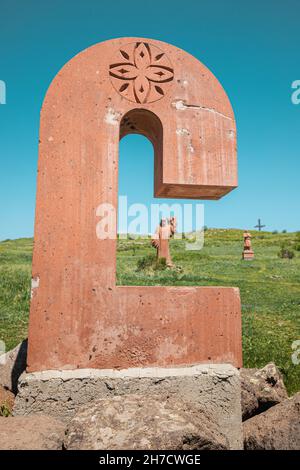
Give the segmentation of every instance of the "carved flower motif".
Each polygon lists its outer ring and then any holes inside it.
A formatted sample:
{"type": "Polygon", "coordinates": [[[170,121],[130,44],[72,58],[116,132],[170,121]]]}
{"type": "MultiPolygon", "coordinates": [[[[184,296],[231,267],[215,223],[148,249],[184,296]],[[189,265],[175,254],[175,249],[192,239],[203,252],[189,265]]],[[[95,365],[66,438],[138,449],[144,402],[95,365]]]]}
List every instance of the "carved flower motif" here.
{"type": "Polygon", "coordinates": [[[169,60],[164,52],[155,46],[145,43],[136,43],[125,46],[119,51],[119,55],[123,60],[110,65],[110,75],[114,86],[119,93],[131,101],[142,103],[152,102],[162,98],[165,94],[165,84],[172,81],[174,76],[174,72],[169,60]]]}

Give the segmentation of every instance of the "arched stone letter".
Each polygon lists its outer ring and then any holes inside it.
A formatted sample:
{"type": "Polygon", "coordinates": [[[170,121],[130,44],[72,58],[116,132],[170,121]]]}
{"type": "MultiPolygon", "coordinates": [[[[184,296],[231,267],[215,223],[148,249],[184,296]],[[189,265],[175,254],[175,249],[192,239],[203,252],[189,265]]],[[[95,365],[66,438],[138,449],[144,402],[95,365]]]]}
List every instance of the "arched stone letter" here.
{"type": "Polygon", "coordinates": [[[140,366],[166,366],[208,362],[227,362],[241,366],[241,328],[239,291],[235,288],[215,287],[116,287],[116,239],[98,237],[96,228],[99,221],[99,205],[117,208],[118,158],[119,139],[130,132],[145,134],[153,143],[155,151],[155,195],[160,197],[218,199],[237,186],[236,145],[236,130],[234,116],[228,99],[220,84],[208,69],[192,56],[174,46],[151,39],[123,38],[100,43],[78,54],[58,73],[47,92],[41,113],[32,295],[29,334],[28,371],[64,368],[124,368],[140,366]]]}

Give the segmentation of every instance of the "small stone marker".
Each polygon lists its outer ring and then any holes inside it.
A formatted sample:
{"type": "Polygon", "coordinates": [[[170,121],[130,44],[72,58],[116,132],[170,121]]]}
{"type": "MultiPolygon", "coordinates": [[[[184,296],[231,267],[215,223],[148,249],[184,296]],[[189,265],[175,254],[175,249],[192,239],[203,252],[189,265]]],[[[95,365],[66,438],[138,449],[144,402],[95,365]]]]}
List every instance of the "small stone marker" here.
{"type": "Polygon", "coordinates": [[[252,237],[248,230],[245,230],[243,234],[244,240],[244,249],[242,255],[242,259],[246,260],[250,260],[254,259],[254,253],[251,246],[251,237],[252,237]]]}

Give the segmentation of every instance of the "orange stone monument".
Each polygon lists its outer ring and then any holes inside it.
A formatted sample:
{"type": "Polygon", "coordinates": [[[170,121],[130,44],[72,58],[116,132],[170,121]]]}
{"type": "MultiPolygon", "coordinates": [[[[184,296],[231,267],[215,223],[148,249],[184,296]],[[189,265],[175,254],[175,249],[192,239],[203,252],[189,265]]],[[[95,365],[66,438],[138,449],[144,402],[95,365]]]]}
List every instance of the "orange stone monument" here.
{"type": "Polygon", "coordinates": [[[254,253],[252,249],[251,242],[251,237],[252,237],[248,230],[245,230],[243,234],[244,242],[244,249],[242,254],[242,258],[245,260],[252,260],[254,257],[254,253]]]}
{"type": "Polygon", "coordinates": [[[236,287],[164,287],[116,286],[116,236],[104,238],[98,234],[99,208],[104,204],[117,208],[118,194],[118,162],[119,140],[129,133],[143,134],[153,143],[155,158],[154,194],[158,197],[204,199],[219,199],[237,186],[236,127],[231,105],[221,85],[210,71],[195,58],[177,47],[156,40],[139,38],[121,38],[100,43],[88,48],[71,59],[55,77],[46,95],[41,112],[37,194],[32,279],[32,293],[29,331],[28,372],[49,370],[86,368],[113,369],[156,366],[165,367],[207,363],[230,363],[238,367],[242,365],[240,295],[236,287]]]}
{"type": "Polygon", "coordinates": [[[162,258],[166,260],[166,265],[171,268],[173,265],[170,253],[169,243],[169,239],[173,236],[176,230],[176,217],[172,217],[169,219],[162,218],[159,226],[156,231],[151,240],[151,245],[157,249],[157,258],[162,260],[162,258]]]}

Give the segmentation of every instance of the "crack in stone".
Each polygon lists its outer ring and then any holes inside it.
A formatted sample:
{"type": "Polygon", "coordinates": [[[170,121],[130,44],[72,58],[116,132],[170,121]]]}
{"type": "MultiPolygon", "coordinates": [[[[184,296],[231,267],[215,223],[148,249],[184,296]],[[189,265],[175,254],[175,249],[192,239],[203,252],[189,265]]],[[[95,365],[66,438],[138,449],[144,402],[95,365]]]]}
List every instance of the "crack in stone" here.
{"type": "Polygon", "coordinates": [[[187,104],[184,100],[178,100],[173,102],[172,101],[172,106],[176,108],[177,110],[192,109],[198,109],[214,113],[215,114],[219,115],[222,117],[230,120],[232,121],[234,120],[230,117],[212,108],[210,108],[198,105],[191,104],[187,104]]]}

